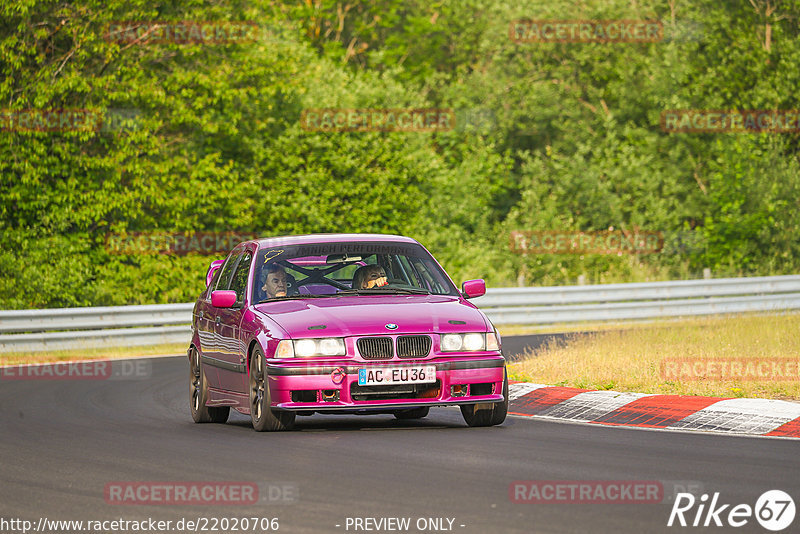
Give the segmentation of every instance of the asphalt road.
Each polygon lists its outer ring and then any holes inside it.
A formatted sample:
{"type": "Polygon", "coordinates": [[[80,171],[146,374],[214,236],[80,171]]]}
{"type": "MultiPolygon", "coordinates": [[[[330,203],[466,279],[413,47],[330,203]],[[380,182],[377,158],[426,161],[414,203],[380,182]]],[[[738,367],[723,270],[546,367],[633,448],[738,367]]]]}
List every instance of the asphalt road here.
{"type": "Polygon", "coordinates": [[[578,332],[574,333],[556,333],[534,334],[515,336],[502,336],[503,352],[508,360],[513,361],[520,359],[527,351],[534,351],[543,348],[552,343],[564,343],[569,337],[590,333],[588,332],[578,332]]]}
{"type": "Polygon", "coordinates": [[[589,335],[596,333],[591,331],[578,331],[566,333],[552,333],[532,334],[513,336],[502,336],[503,353],[509,361],[515,361],[524,357],[526,352],[540,350],[552,344],[564,344],[571,338],[589,335]]]}
{"type": "MultiPolygon", "coordinates": [[[[452,531],[461,533],[516,532],[653,532],[697,529],[666,528],[671,504],[520,504],[510,502],[509,486],[517,480],[624,480],[693,481],[709,493],[720,492],[720,502],[754,505],[759,494],[770,489],[784,489],[800,504],[800,445],[798,441],[614,428],[511,417],[500,427],[477,429],[466,428],[458,409],[436,408],[421,422],[400,422],[389,416],[316,416],[299,418],[297,431],[282,433],[255,433],[246,417],[234,413],[226,425],[193,424],[188,409],[188,366],[183,358],[152,359],[152,377],[125,381],[94,380],[0,381],[0,518],[84,520],[125,518],[173,520],[202,517],[279,517],[279,532],[357,532],[345,527],[348,517],[410,517],[413,529],[417,518],[453,518],[452,531]],[[118,481],[242,481],[289,486],[297,491],[296,501],[239,506],[113,505],[106,502],[103,488],[118,481]]],[[[762,531],[752,518],[747,527],[735,531],[762,531]]],[[[788,531],[798,531],[799,517],[788,531]]]]}

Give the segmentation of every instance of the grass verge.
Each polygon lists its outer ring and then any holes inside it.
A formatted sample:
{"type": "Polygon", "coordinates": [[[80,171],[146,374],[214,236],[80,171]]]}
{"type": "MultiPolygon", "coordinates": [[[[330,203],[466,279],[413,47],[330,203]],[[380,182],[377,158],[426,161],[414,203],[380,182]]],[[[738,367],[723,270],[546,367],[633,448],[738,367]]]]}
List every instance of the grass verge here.
{"type": "Polygon", "coordinates": [[[535,352],[527,352],[521,361],[509,365],[509,374],[512,379],[579,388],[665,394],[696,395],[722,397],[751,397],[793,400],[800,399],[800,381],[797,376],[800,359],[800,314],[760,314],[695,318],[622,330],[605,331],[571,337],[564,343],[554,342],[535,352]],[[743,364],[744,373],[734,376],[718,370],[737,361],[743,364]],[[711,368],[708,363],[715,365],[715,377],[703,372],[711,368]],[[782,375],[775,371],[774,361],[781,362],[777,369],[785,371],[782,375]],[[762,375],[752,378],[748,368],[762,375]],[[677,376],[668,369],[678,369],[677,376]]]}
{"type": "Polygon", "coordinates": [[[102,348],[95,348],[55,351],[18,352],[8,353],[0,353],[0,365],[12,365],[79,360],[110,359],[164,355],[185,355],[188,344],[162,344],[160,345],[102,348]]]}

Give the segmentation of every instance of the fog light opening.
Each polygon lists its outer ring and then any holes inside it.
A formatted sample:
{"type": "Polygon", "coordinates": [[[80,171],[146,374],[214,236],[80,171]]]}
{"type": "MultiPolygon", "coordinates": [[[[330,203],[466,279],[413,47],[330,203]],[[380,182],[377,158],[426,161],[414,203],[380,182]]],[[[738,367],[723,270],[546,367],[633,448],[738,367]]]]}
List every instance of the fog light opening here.
{"type": "Polygon", "coordinates": [[[339,401],[340,396],[339,394],[339,390],[333,389],[327,390],[321,390],[321,398],[323,402],[334,402],[339,401]]]}
{"type": "Polygon", "coordinates": [[[481,396],[492,395],[494,392],[494,383],[478,383],[470,385],[470,396],[481,396]]]}
{"type": "Polygon", "coordinates": [[[317,401],[317,392],[314,390],[292,390],[291,393],[291,398],[292,402],[305,402],[312,403],[317,401]]]}
{"type": "Polygon", "coordinates": [[[468,395],[468,385],[464,384],[455,384],[451,386],[451,397],[463,397],[468,395]]]}

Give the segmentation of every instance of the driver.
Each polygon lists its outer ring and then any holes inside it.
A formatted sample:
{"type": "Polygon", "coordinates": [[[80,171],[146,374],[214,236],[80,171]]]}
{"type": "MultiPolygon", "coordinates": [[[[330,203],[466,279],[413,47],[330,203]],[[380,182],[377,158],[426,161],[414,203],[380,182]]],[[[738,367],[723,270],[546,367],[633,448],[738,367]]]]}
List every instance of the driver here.
{"type": "Polygon", "coordinates": [[[271,263],[264,270],[266,274],[261,290],[266,294],[266,298],[284,297],[287,296],[287,274],[284,268],[280,265],[276,263],[271,263]]]}
{"type": "Polygon", "coordinates": [[[385,286],[388,282],[384,268],[376,264],[360,266],[354,273],[352,287],[354,289],[368,289],[385,286]]]}

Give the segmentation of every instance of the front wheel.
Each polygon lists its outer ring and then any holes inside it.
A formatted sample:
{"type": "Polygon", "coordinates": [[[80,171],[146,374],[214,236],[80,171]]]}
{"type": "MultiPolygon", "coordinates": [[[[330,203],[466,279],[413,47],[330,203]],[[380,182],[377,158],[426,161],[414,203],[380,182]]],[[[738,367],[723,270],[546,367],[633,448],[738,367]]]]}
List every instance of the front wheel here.
{"type": "Polygon", "coordinates": [[[253,426],[256,431],[278,431],[291,429],[295,421],[295,412],[272,410],[264,357],[260,348],[256,347],[251,354],[249,384],[250,412],[253,426]]]}
{"type": "Polygon", "coordinates": [[[504,369],[503,392],[504,401],[493,404],[492,408],[486,409],[476,410],[476,405],[461,405],[460,408],[464,419],[468,426],[472,427],[493,426],[502,424],[506,418],[508,407],[508,384],[507,373],[504,369]]]}
{"type": "Polygon", "coordinates": [[[196,347],[192,346],[190,356],[190,407],[192,417],[195,423],[225,423],[229,417],[230,407],[210,407],[205,405],[208,399],[208,386],[199,352],[196,347]]]}

